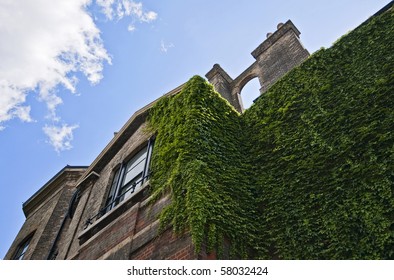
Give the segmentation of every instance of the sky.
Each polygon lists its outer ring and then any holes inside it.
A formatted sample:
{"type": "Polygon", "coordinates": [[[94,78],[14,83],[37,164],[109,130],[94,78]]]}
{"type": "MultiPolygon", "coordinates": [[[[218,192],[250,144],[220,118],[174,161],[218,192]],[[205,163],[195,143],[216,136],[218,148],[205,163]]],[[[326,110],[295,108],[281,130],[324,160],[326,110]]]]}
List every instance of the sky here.
{"type": "MultiPolygon", "coordinates": [[[[269,0],[149,0],[143,1],[117,0],[0,0],[0,235],[0,259],[4,257],[25,219],[21,205],[66,165],[82,166],[91,164],[101,151],[135,111],[183,83],[194,75],[204,76],[216,62],[234,79],[254,61],[250,53],[265,39],[268,32],[274,32],[278,23],[291,19],[300,31],[302,44],[312,53],[323,47],[328,48],[339,38],[356,27],[387,4],[390,0],[269,0]]],[[[245,103],[258,96],[259,85],[256,79],[247,84],[241,93],[245,103]]]]}

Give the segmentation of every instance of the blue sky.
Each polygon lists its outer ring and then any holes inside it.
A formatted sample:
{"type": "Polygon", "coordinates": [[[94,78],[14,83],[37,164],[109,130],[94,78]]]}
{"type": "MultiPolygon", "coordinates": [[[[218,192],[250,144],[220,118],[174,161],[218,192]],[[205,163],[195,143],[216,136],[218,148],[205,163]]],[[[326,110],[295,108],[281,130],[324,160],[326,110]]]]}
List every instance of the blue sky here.
{"type": "MultiPolygon", "coordinates": [[[[301,39],[305,47],[312,53],[322,47],[328,47],[340,37],[356,27],[390,1],[386,0],[333,0],[329,1],[289,0],[237,0],[148,0],[139,2],[128,0],[34,0],[0,0],[0,120],[0,259],[4,256],[24,221],[22,203],[66,165],[89,165],[134,112],[138,109],[186,81],[193,75],[205,75],[215,63],[219,63],[233,79],[254,61],[250,54],[265,38],[267,33],[275,30],[278,23],[291,19],[301,32],[301,39]]],[[[258,87],[255,80],[246,86],[242,93],[256,95],[258,87]]]]}

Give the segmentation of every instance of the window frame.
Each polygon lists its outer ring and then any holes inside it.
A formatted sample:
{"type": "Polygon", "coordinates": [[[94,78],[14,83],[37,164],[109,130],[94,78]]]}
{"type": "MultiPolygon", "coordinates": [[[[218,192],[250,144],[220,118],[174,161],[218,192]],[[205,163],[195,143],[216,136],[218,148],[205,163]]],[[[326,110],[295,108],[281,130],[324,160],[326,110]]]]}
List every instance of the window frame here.
{"type": "Polygon", "coordinates": [[[131,157],[121,163],[113,172],[111,183],[109,185],[109,190],[107,195],[105,204],[101,211],[102,216],[103,215],[109,212],[113,209],[123,201],[133,196],[139,188],[141,188],[149,176],[150,172],[149,168],[154,144],[154,139],[153,137],[148,140],[148,143],[141,148],[131,157]],[[127,174],[133,169],[137,167],[142,161],[144,166],[141,168],[141,172],[138,172],[136,176],[129,178],[128,182],[125,182],[127,174]],[[135,164],[135,166],[128,170],[130,163],[134,160],[141,160],[137,163],[133,162],[131,165],[135,164]],[[138,159],[141,157],[141,152],[145,149],[147,150],[142,154],[146,157],[142,160],[138,159]]]}
{"type": "Polygon", "coordinates": [[[19,244],[15,253],[13,257],[13,260],[24,260],[24,258],[29,247],[33,236],[33,234],[31,234],[21,242],[19,244]]]}

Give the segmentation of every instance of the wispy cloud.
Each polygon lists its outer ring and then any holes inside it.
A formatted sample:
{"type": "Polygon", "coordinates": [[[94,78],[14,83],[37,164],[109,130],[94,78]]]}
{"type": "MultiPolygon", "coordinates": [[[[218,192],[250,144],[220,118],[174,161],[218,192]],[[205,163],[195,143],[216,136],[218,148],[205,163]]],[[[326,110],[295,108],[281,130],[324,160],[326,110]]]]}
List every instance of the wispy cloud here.
{"type": "Polygon", "coordinates": [[[133,32],[136,28],[133,24],[129,24],[128,26],[128,30],[129,32],[133,32]]]}
{"type": "Polygon", "coordinates": [[[72,126],[65,124],[64,124],[60,126],[53,125],[49,126],[47,125],[43,127],[43,129],[44,133],[48,136],[49,140],[48,141],[54,148],[56,152],[60,152],[66,150],[68,150],[72,148],[71,142],[73,139],[73,130],[79,127],[77,126],[79,125],[72,125],[72,126]]]}
{"type": "Polygon", "coordinates": [[[174,47],[174,44],[172,43],[166,43],[162,40],[161,39],[160,50],[162,52],[167,53],[169,49],[174,47]]]}
{"type": "MultiPolygon", "coordinates": [[[[76,0],[69,1],[59,0],[21,0],[17,1],[0,1],[0,131],[5,129],[4,123],[12,119],[17,118],[24,122],[32,122],[30,111],[35,109],[26,103],[27,95],[38,92],[39,100],[46,104],[48,111],[47,117],[54,123],[60,122],[61,118],[56,112],[56,108],[63,102],[56,92],[57,87],[61,86],[72,93],[76,93],[76,86],[77,82],[76,73],[82,73],[91,84],[97,84],[103,77],[103,68],[105,63],[111,64],[111,59],[100,36],[100,31],[95,24],[91,14],[88,10],[89,5],[98,4],[108,19],[121,19],[128,16],[140,22],[151,22],[157,18],[157,13],[150,11],[145,11],[140,3],[127,0],[76,0]]],[[[49,142],[58,151],[66,150],[71,146],[72,132],[77,126],[63,125],[56,131],[52,126],[45,126],[44,131],[49,137],[49,142]],[[58,136],[56,141],[52,135],[57,131],[58,136]]]]}
{"type": "MultiPolygon", "coordinates": [[[[31,108],[28,106],[21,105],[26,101],[26,95],[24,91],[19,89],[14,86],[16,85],[10,84],[7,80],[1,79],[0,80],[0,124],[5,122],[15,117],[19,118],[21,120],[26,122],[30,122],[31,118],[29,113],[31,108]]],[[[4,130],[4,126],[0,126],[3,128],[4,130]]]]}
{"type": "Polygon", "coordinates": [[[151,22],[157,19],[157,13],[153,11],[145,11],[141,2],[137,2],[130,0],[96,0],[96,2],[102,9],[103,14],[110,20],[117,19],[121,19],[124,17],[131,17],[135,20],[142,22],[151,22]]]}

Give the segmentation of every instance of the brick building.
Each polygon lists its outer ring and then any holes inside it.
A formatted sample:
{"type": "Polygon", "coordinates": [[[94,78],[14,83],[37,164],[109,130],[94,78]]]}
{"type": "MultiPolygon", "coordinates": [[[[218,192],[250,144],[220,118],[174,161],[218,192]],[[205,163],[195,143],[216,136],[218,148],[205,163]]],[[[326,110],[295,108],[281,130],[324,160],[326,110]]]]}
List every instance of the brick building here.
{"type": "MultiPolygon", "coordinates": [[[[149,164],[154,146],[154,135],[148,130],[146,121],[149,110],[156,102],[153,102],[133,114],[127,122],[98,156],[90,166],[66,166],[27,201],[22,205],[26,220],[4,259],[200,259],[215,258],[215,254],[206,254],[204,250],[196,254],[190,234],[175,235],[170,227],[159,232],[159,221],[157,216],[170,201],[169,196],[164,196],[152,204],[150,202],[149,164]]],[[[206,76],[208,80],[222,96],[240,112],[244,111],[240,96],[242,88],[252,79],[257,77],[261,86],[260,92],[264,93],[268,87],[290,70],[305,60],[309,55],[308,51],[303,47],[299,39],[300,32],[290,20],[284,24],[279,24],[276,32],[267,34],[267,39],[252,52],[255,62],[237,77],[233,79],[216,63],[206,76]]],[[[182,89],[182,84],[165,95],[176,95],[182,89]]]]}

